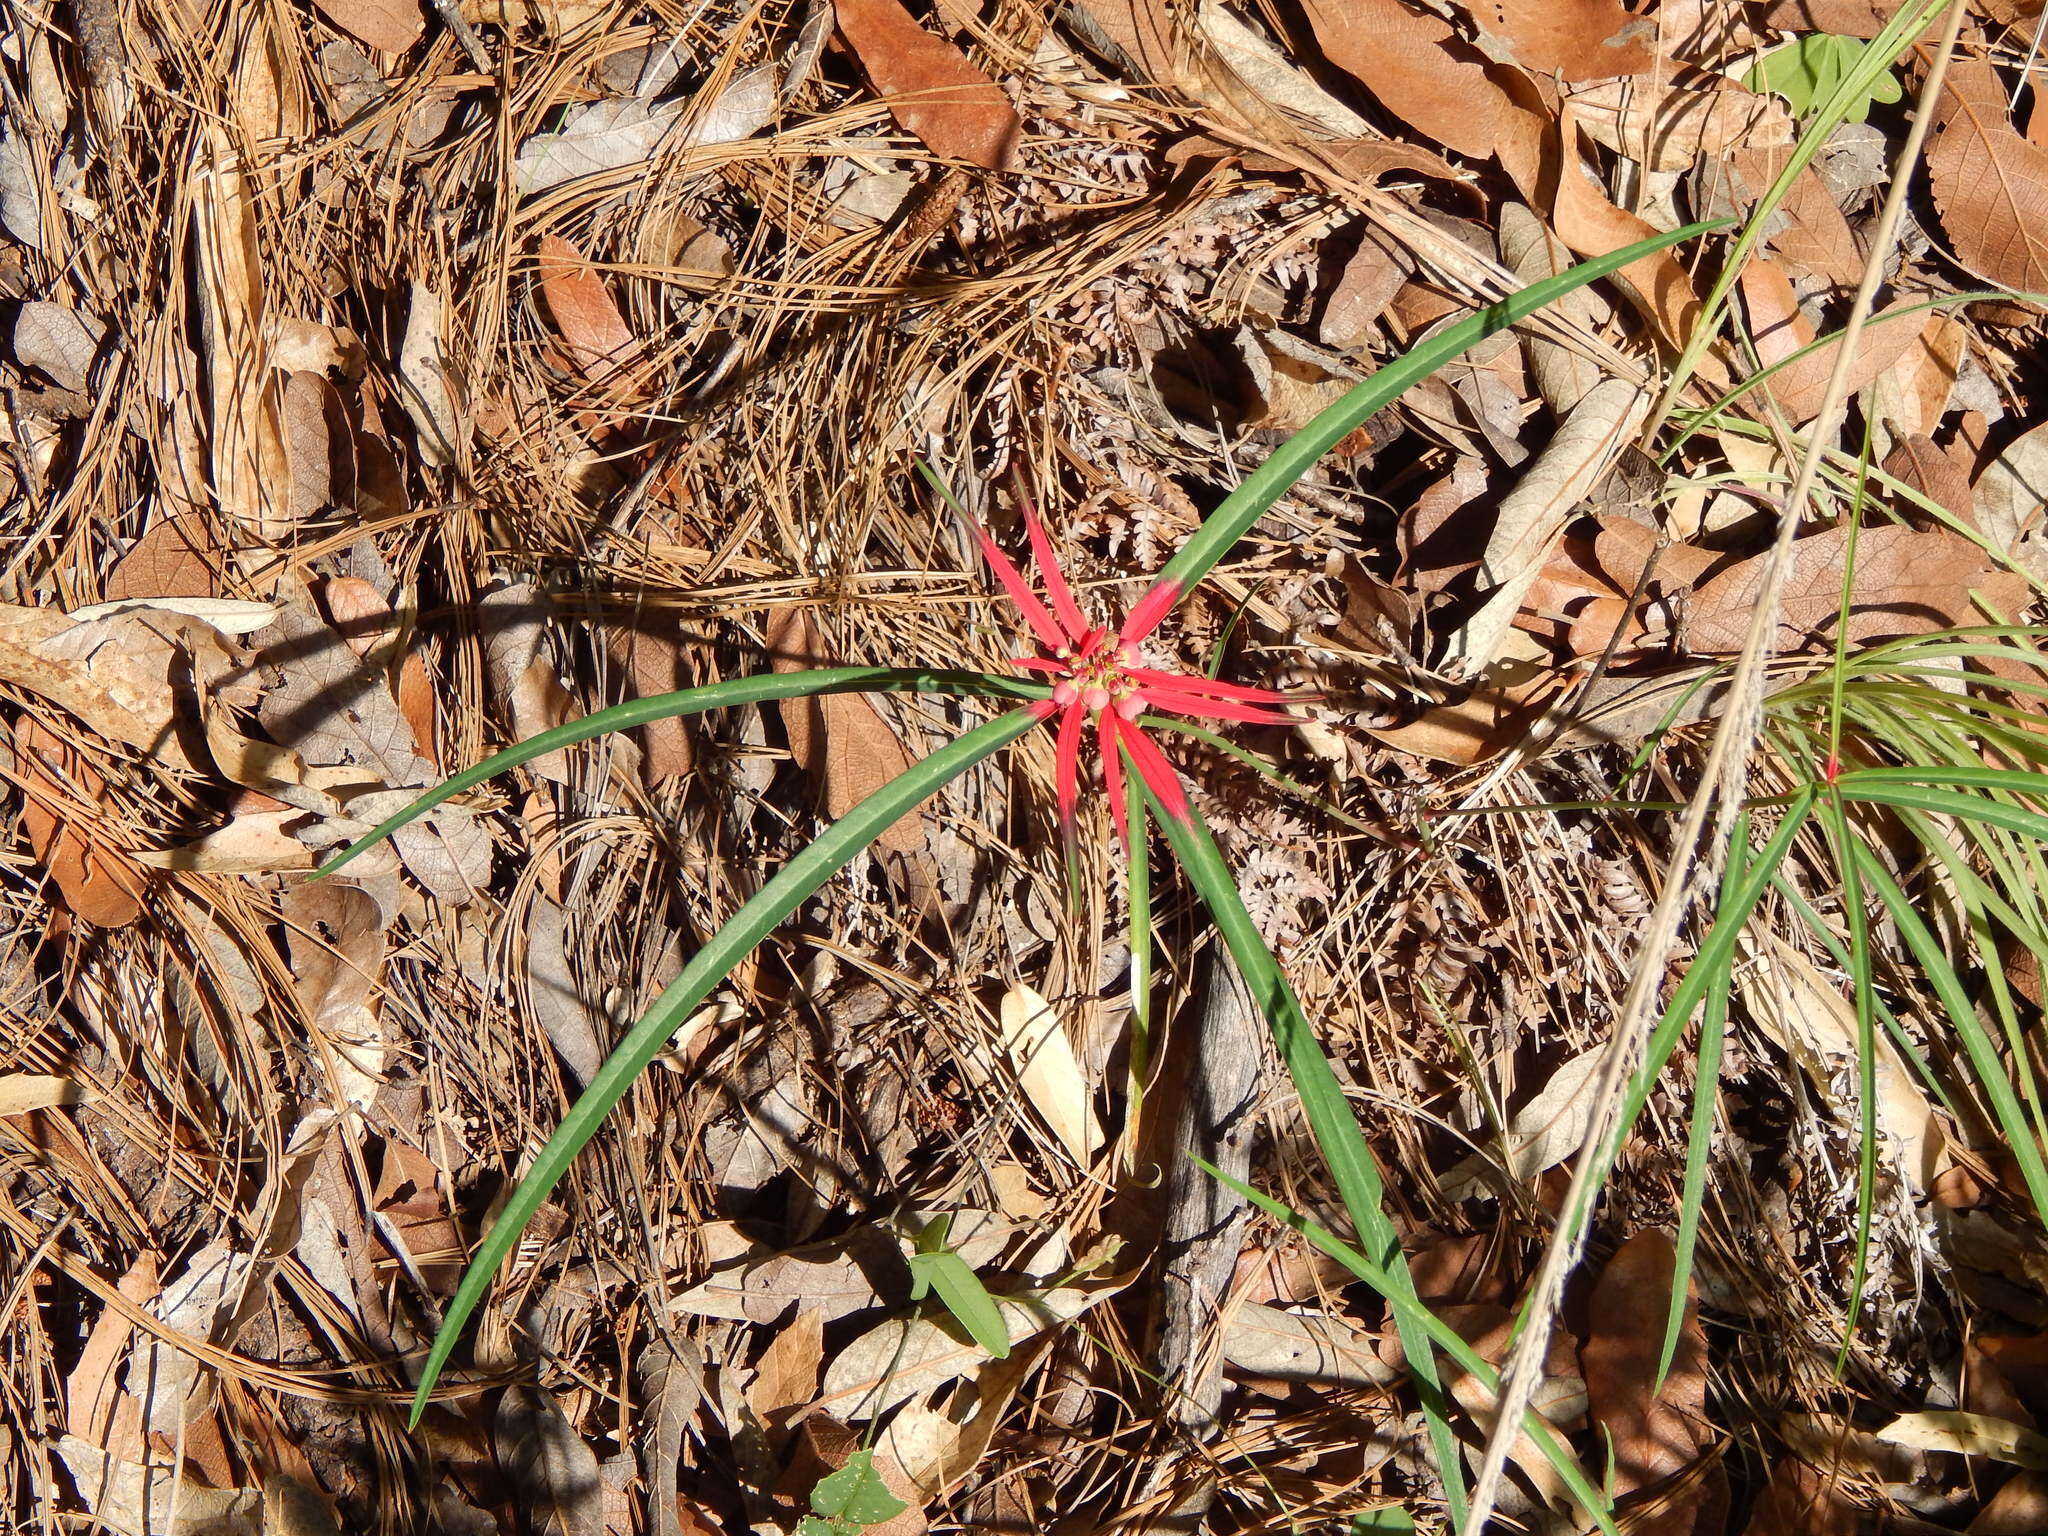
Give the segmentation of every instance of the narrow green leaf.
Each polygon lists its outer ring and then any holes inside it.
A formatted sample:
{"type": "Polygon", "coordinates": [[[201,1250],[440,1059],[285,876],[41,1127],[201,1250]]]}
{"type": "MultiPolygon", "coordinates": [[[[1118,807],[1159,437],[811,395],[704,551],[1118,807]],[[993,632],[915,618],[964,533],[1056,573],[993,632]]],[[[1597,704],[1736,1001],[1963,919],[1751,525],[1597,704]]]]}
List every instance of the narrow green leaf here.
{"type": "Polygon", "coordinates": [[[927,1287],[936,1293],[941,1303],[982,1349],[999,1360],[1008,1357],[1010,1347],[1007,1329],[999,1307],[971,1268],[955,1251],[944,1250],[914,1254],[909,1261],[913,1277],[913,1300],[921,1297],[927,1287]]]}
{"type": "Polygon", "coordinates": [[[1868,1253],[1874,1213],[1878,1150],[1877,1099],[1877,1043],[1873,1008],[1874,988],[1870,943],[1861,880],[1849,847],[1853,837],[1840,791],[1826,796],[1826,824],[1837,855],[1837,865],[1842,881],[1841,902],[1849,923],[1851,970],[1857,1032],[1859,1120],[1857,1231],[1844,1333],[1835,1368],[1838,1380],[1843,1376],[1860,1315],[1868,1277],[1868,1253]]]}
{"type": "Polygon", "coordinates": [[[1898,784],[1873,784],[1864,779],[1853,787],[1839,786],[1845,799],[1965,818],[2021,832],[2038,839],[2048,839],[2048,816],[1997,800],[1926,785],[1898,784]]]}
{"type": "Polygon", "coordinates": [[[620,1098],[667,1043],[682,1020],[718,986],[738,962],[830,877],[897,819],[966,770],[1027,733],[1040,721],[1031,710],[1017,710],[975,729],[928,756],[867,797],[800,851],[703,946],[623,1039],[538,1154],[472,1258],[429,1353],[411,1409],[415,1425],[462,1330],[527,1223],[620,1098]]]}
{"type": "Polygon", "coordinates": [[[493,777],[557,749],[661,719],[752,703],[841,692],[906,691],[1019,699],[1046,697],[1050,689],[1029,680],[976,672],[874,667],[847,667],[748,677],[631,701],[601,710],[524,740],[441,783],[380,824],[313,873],[314,880],[330,875],[372,846],[431,809],[493,777]]]}
{"type": "Polygon", "coordinates": [[[828,1520],[845,1521],[861,1526],[879,1525],[893,1518],[908,1507],[906,1502],[890,1492],[874,1465],[872,1450],[859,1450],[850,1455],[845,1465],[819,1482],[812,1491],[811,1502],[814,1513],[828,1520]]]}
{"type": "Polygon", "coordinates": [[[1181,864],[1204,901],[1247,988],[1264,1013],[1319,1148],[1367,1253],[1399,1292],[1396,1323],[1426,1417],[1453,1524],[1462,1524],[1466,1507],[1461,1456],[1428,1333],[1419,1326],[1414,1313],[1422,1311],[1397,1234],[1384,1209],[1384,1184],[1364,1135],[1323,1050],[1279,964],[1257,931],[1226,863],[1198,812],[1184,820],[1167,813],[1147,790],[1155,815],[1181,864]]]}
{"type": "Polygon", "coordinates": [[[1361,381],[1273,452],[1213,512],[1158,573],[1157,583],[1176,582],[1184,594],[1196,585],[1290,486],[1339,441],[1414,385],[1485,338],[1525,318],[1562,297],[1642,257],[1724,225],[1728,220],[1705,220],[1647,239],[1578,265],[1484,307],[1361,381]]]}

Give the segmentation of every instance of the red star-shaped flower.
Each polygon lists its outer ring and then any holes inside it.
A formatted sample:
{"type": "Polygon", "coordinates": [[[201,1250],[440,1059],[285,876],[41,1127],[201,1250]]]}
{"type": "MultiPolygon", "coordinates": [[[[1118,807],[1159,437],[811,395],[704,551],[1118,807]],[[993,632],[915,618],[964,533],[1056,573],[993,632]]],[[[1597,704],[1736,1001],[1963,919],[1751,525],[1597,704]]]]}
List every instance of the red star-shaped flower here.
{"type": "Polygon", "coordinates": [[[1165,811],[1183,822],[1191,817],[1185,791],[1169,762],[1137,721],[1146,710],[1161,710],[1214,720],[1291,724],[1291,717],[1261,706],[1288,702],[1281,693],[1138,665],[1138,643],[1156,629],[1181,595],[1178,581],[1161,581],[1148,590],[1117,630],[1088,626],[1037,515],[1026,498],[1023,512],[1034,559],[1045,576],[1050,609],[1030,588],[1024,576],[978,523],[971,523],[988,564],[1044,647],[1040,654],[1017,658],[1016,665],[1056,678],[1052,697],[1033,707],[1046,719],[1059,716],[1055,769],[1062,830],[1071,838],[1080,789],[1079,759],[1087,718],[1092,715],[1104,786],[1119,838],[1128,848],[1129,836],[1123,787],[1123,751],[1165,811]]]}

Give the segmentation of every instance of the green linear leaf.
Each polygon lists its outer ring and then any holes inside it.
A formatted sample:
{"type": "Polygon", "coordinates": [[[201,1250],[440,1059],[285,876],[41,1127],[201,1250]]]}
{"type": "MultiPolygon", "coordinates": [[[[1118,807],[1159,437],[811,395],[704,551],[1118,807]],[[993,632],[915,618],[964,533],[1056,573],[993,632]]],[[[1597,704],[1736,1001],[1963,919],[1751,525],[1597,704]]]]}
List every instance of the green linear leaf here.
{"type": "Polygon", "coordinates": [[[524,740],[445,780],[363,836],[312,874],[313,879],[324,878],[422,814],[486,780],[554,750],[656,720],[744,704],[841,692],[902,691],[1023,699],[1048,696],[1049,688],[1024,679],[974,672],[921,668],[845,667],[749,677],[630,701],[601,710],[524,740]]]}
{"type": "Polygon", "coordinates": [[[941,1303],[979,1347],[997,1359],[1006,1359],[1010,1351],[1008,1328],[998,1306],[974,1272],[958,1253],[946,1249],[912,1254],[908,1260],[913,1280],[912,1299],[921,1299],[927,1288],[936,1293],[941,1303]]]}
{"type": "Polygon", "coordinates": [[[1217,507],[1157,574],[1156,583],[1178,582],[1183,594],[1199,583],[1286,490],[1345,436],[1417,383],[1482,340],[1553,303],[1560,298],[1644,256],[1727,224],[1729,220],[1705,220],[1638,242],[1573,267],[1490,304],[1414,348],[1359,383],[1278,448],[1217,507]]]}
{"type": "Polygon", "coordinates": [[[1852,789],[1844,785],[1841,791],[1845,799],[1965,818],[2048,839],[2048,816],[1996,800],[1928,786],[1899,785],[1895,786],[1871,785],[1864,781],[1852,789]]]}
{"type": "Polygon", "coordinates": [[[1414,1314],[1422,1310],[1396,1231],[1384,1210],[1384,1184],[1362,1130],[1320,1044],[1280,966],[1254,925],[1224,858],[1197,812],[1184,819],[1168,814],[1147,788],[1147,798],[1179,861],[1205,903],[1248,990],[1260,1007],[1301,1101],[1310,1128],[1360,1238],[1399,1295],[1395,1321],[1425,1413],[1453,1524],[1462,1524],[1466,1507],[1459,1450],[1431,1341],[1414,1314]]]}
{"type": "Polygon", "coordinates": [[[971,767],[1022,736],[1040,722],[1037,713],[1023,708],[983,725],[929,755],[867,797],[801,850],[714,934],[628,1032],[538,1154],[473,1256],[431,1348],[413,1401],[410,1423],[416,1425],[438,1376],[467,1322],[527,1223],[620,1098],[667,1043],[680,1021],[720,984],[739,960],[892,822],[971,767]]]}

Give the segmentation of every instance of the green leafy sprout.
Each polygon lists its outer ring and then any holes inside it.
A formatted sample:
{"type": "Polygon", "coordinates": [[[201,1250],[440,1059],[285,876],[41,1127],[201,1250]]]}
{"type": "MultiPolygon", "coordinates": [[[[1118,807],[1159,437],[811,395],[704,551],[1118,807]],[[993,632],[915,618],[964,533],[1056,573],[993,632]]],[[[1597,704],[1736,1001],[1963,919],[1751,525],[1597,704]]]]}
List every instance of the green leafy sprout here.
{"type": "MultiPolygon", "coordinates": [[[[1791,43],[1767,53],[1745,76],[1744,84],[1753,91],[1772,92],[1784,97],[1797,117],[1811,117],[1856,73],[1870,44],[1855,38],[1822,32],[1799,35],[1791,43]]],[[[1873,103],[1893,103],[1902,99],[1902,84],[1888,69],[1857,85],[1851,98],[1842,106],[1843,121],[1865,122],[1873,103]]]]}

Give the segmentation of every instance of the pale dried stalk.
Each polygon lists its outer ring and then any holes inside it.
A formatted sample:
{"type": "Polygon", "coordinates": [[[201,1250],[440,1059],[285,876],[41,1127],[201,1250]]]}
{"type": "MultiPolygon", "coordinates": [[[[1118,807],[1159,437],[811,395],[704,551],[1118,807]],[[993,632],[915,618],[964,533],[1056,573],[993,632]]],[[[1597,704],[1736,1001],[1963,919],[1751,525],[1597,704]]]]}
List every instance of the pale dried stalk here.
{"type": "Polygon", "coordinates": [[[1493,1511],[1501,1477],[1541,1374],[1566,1281],[1582,1252],[1588,1210],[1611,1161],[1607,1145],[1640,1040],[1651,1018],[1673,940],[1690,899],[1713,869],[1697,857],[1708,815],[1718,803],[1716,855],[1724,842],[1761,720],[1763,688],[1795,531],[1804,514],[1823,454],[1845,404],[1847,379],[1889,255],[1896,245],[1911,174],[1925,143],[1963,15],[1963,0],[1951,0],[1941,40],[1898,160],[1824,397],[1783,509],[1757,603],[1731,685],[1730,706],[1715,731],[1701,785],[1679,827],[1658,901],[1650,916],[1602,1066],[1593,1086],[1594,1104],[1578,1154],[1572,1185],[1528,1295],[1461,1536],[1480,1536],[1493,1511]]]}

